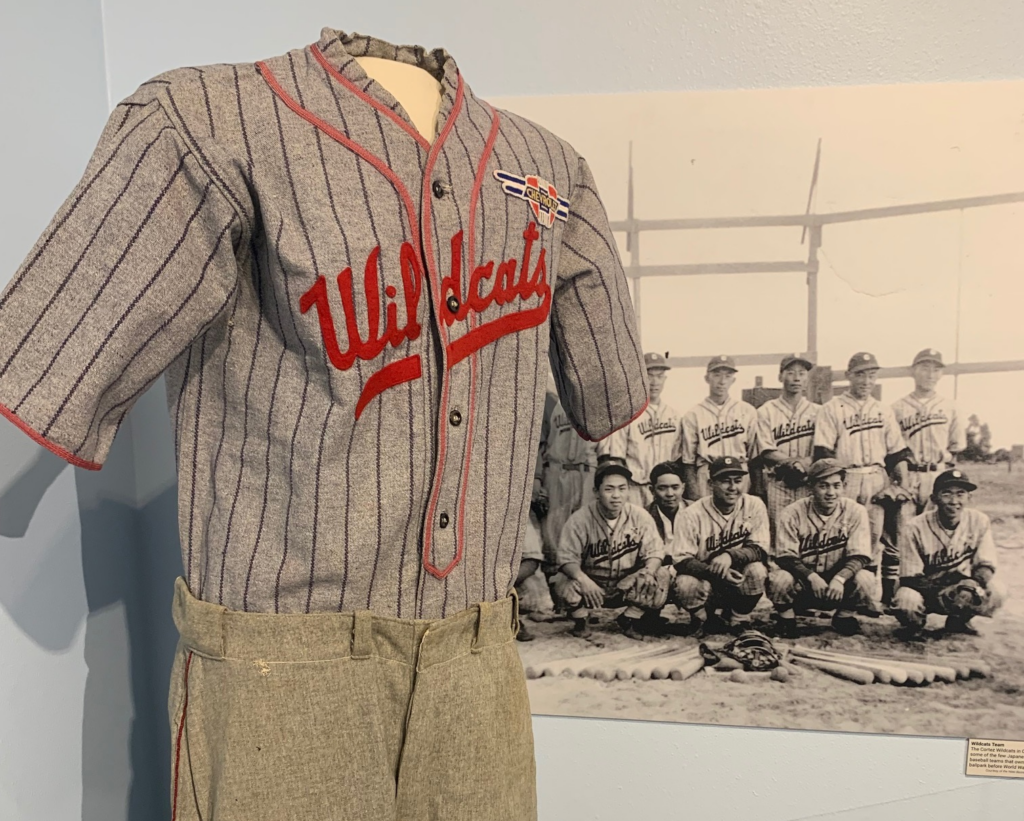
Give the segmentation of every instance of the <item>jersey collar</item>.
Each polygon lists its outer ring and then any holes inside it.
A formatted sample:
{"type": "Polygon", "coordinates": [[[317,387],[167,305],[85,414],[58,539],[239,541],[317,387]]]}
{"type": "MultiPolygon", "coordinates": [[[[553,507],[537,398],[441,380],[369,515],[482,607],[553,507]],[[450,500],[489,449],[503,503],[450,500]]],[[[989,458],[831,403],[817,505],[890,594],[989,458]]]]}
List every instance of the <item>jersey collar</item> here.
{"type": "Polygon", "coordinates": [[[324,27],[318,41],[309,48],[315,55],[318,51],[337,75],[336,79],[352,93],[358,96],[366,95],[368,103],[381,110],[388,110],[396,114],[415,131],[411,118],[398,100],[379,83],[368,76],[355,58],[366,56],[394,60],[423,68],[441,83],[442,96],[434,135],[439,135],[455,104],[460,81],[460,73],[454,58],[443,48],[427,49],[419,45],[397,45],[373,36],[324,27]]]}

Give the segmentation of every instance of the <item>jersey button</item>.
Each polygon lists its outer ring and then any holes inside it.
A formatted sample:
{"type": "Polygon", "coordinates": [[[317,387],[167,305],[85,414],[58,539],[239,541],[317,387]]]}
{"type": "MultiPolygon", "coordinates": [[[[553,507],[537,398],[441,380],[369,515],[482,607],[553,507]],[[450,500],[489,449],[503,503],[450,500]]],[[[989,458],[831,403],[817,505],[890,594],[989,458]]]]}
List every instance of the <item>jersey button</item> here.
{"type": "Polygon", "coordinates": [[[458,298],[453,295],[448,297],[447,302],[447,307],[449,311],[453,314],[457,314],[461,306],[458,298]]]}
{"type": "Polygon", "coordinates": [[[445,192],[445,187],[443,183],[439,180],[435,180],[432,184],[432,191],[435,197],[439,199],[444,197],[445,192]]]}
{"type": "Polygon", "coordinates": [[[442,529],[446,528],[449,524],[450,519],[447,513],[441,512],[439,519],[439,524],[442,529]]]}
{"type": "Polygon", "coordinates": [[[449,416],[449,419],[452,426],[460,426],[462,419],[461,413],[457,410],[452,410],[449,416]]]}

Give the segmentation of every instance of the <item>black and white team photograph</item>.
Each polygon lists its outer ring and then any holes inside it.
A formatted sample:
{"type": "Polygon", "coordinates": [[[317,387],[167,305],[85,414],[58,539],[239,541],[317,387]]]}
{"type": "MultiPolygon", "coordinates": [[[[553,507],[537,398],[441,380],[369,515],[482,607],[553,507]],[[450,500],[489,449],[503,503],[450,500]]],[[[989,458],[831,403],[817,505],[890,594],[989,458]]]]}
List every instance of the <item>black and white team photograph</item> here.
{"type": "Polygon", "coordinates": [[[520,606],[519,648],[536,714],[930,736],[1024,739],[1024,326],[1019,317],[1024,291],[1024,161],[1019,130],[1024,82],[506,99],[501,105],[568,134],[589,161],[616,236],[644,347],[650,403],[628,426],[595,442],[575,430],[550,380],[541,425],[527,535],[516,585],[520,606]]]}

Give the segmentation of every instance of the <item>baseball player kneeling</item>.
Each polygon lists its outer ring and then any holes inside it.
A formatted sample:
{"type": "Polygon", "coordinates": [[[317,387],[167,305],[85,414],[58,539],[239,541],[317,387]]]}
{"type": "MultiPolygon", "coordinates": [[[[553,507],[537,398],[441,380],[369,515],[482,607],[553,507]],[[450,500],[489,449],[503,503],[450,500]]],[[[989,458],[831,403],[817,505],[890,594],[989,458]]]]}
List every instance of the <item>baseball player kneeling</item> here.
{"type": "Polygon", "coordinates": [[[788,638],[797,638],[796,609],[833,611],[832,628],[843,635],[852,635],[861,631],[855,615],[856,610],[869,608],[881,613],[881,605],[874,600],[876,582],[874,574],[866,569],[872,559],[871,531],[867,512],[862,505],[844,495],[846,472],[841,463],[834,459],[825,458],[814,462],[807,473],[811,495],[785,507],[779,517],[773,558],[775,567],[768,576],[767,593],[779,613],[778,635],[788,638]]]}
{"type": "Polygon", "coordinates": [[[760,498],[745,493],[748,471],[745,463],[732,455],[714,459],[709,468],[711,493],[681,512],[679,549],[682,557],[673,565],[677,574],[673,586],[673,601],[680,608],[689,612],[695,633],[738,632],[749,620],[749,616],[762,596],[768,572],[767,563],[770,540],[768,514],[760,498]]]}
{"type": "Polygon", "coordinates": [[[903,627],[903,638],[915,638],[923,634],[928,612],[946,615],[945,633],[978,634],[970,622],[975,615],[991,616],[1002,604],[1006,596],[1005,588],[996,577],[996,552],[988,516],[981,511],[968,507],[970,493],[978,488],[962,470],[954,469],[943,472],[934,481],[932,497],[935,507],[914,518],[901,545],[900,586],[893,601],[893,611],[903,627]]]}
{"type": "Polygon", "coordinates": [[[559,571],[550,579],[553,597],[558,605],[569,612],[574,621],[573,635],[584,637],[589,636],[588,618],[592,609],[626,607],[618,620],[626,635],[637,640],[661,627],[659,612],[666,603],[672,578],[672,569],[663,565],[665,548],[650,514],[644,508],[627,502],[631,470],[616,462],[609,462],[598,468],[595,478],[596,500],[572,514],[562,530],[558,548],[559,571]]]}

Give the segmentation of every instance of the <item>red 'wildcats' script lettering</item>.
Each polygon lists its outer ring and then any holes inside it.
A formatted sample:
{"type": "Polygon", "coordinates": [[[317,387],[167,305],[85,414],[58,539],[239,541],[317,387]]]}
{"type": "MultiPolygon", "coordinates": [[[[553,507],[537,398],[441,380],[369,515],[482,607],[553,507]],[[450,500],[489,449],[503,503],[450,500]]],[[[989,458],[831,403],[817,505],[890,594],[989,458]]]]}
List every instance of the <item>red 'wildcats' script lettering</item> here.
{"type": "MultiPolygon", "coordinates": [[[[546,249],[542,248],[531,271],[530,265],[534,241],[539,239],[536,223],[530,222],[523,234],[525,245],[521,263],[514,258],[496,264],[491,261],[477,267],[470,274],[467,292],[462,294],[463,231],[456,232],[451,241],[451,274],[441,279],[439,313],[447,326],[482,313],[493,304],[504,305],[540,296],[537,306],[511,313],[477,326],[449,344],[447,350],[449,368],[501,337],[542,324],[550,313],[551,289],[547,279],[546,249]],[[453,295],[458,298],[460,307],[454,314],[447,309],[447,299],[453,295]]],[[[344,350],[339,343],[336,324],[330,306],[326,279],[322,276],[300,297],[300,310],[304,314],[315,305],[327,358],[339,370],[349,370],[357,359],[373,361],[389,346],[395,347],[418,338],[422,330],[417,318],[423,279],[422,265],[413,244],[406,242],[401,246],[400,257],[404,310],[399,310],[397,289],[389,284],[384,290],[384,310],[380,296],[380,246],[371,251],[364,268],[363,285],[367,313],[366,338],[360,333],[356,307],[355,284],[351,266],[338,274],[337,281],[348,344],[344,350]]],[[[388,364],[366,381],[356,406],[355,415],[357,419],[370,401],[386,389],[422,377],[420,356],[416,354],[388,364]]]]}

